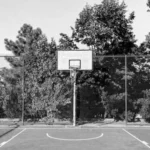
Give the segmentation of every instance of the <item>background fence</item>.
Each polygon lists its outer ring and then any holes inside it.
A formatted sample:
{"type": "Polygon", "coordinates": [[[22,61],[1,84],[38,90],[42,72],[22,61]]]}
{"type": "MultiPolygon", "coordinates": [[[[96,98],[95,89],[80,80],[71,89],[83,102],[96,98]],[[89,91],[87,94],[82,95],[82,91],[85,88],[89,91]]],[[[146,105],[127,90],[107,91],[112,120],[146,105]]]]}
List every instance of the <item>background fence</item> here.
{"type": "MultiPolygon", "coordinates": [[[[150,56],[98,56],[93,58],[93,71],[77,71],[77,84],[76,95],[77,99],[76,112],[76,119],[78,124],[91,123],[105,123],[111,120],[109,123],[115,122],[120,122],[128,124],[141,124],[150,122],[150,62],[150,56]]],[[[3,124],[72,124],[73,112],[73,84],[70,76],[70,72],[57,71],[56,66],[56,60],[52,62],[46,59],[42,60],[41,59],[28,56],[27,57],[1,56],[0,61],[0,123],[3,124]]]]}

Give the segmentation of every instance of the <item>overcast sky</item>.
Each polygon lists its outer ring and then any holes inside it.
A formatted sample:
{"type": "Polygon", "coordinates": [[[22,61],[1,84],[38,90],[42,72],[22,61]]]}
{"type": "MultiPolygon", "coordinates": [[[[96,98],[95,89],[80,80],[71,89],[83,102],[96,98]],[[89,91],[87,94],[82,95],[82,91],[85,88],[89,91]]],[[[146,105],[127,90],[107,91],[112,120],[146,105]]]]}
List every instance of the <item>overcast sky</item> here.
{"type": "MultiPolygon", "coordinates": [[[[102,0],[0,0],[0,54],[10,54],[9,52],[5,50],[4,39],[7,38],[12,40],[16,40],[17,33],[21,26],[25,23],[32,25],[34,28],[39,27],[42,29],[43,33],[45,33],[47,37],[50,40],[53,36],[57,43],[60,36],[58,35],[62,32],[71,35],[71,31],[70,26],[74,26],[75,21],[81,11],[86,4],[87,3],[91,5],[98,4],[100,4],[102,0]]],[[[145,40],[145,35],[147,35],[150,30],[150,13],[147,12],[147,8],[146,4],[147,0],[124,0],[128,7],[127,8],[128,12],[130,12],[135,11],[135,15],[136,17],[133,24],[133,31],[136,36],[137,41],[138,39],[138,44],[143,41],[145,40]]],[[[120,2],[123,0],[119,0],[120,2]]]]}

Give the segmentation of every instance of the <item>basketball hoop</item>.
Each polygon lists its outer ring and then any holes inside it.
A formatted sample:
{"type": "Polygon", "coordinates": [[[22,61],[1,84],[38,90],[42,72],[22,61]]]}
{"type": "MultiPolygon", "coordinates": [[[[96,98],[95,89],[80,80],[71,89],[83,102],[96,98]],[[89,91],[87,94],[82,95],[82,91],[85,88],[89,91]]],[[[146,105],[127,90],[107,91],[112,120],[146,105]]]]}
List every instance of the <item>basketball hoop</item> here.
{"type": "Polygon", "coordinates": [[[66,71],[71,69],[71,67],[77,67],[78,70],[92,70],[93,65],[92,62],[92,51],[90,50],[74,50],[68,51],[61,50],[57,51],[57,69],[60,70],[66,71]]]}
{"type": "Polygon", "coordinates": [[[70,78],[73,78],[74,76],[74,70],[72,69],[70,69],[70,78]]]}
{"type": "Polygon", "coordinates": [[[57,51],[57,69],[60,70],[66,71],[70,71],[70,75],[71,81],[73,84],[73,126],[76,126],[76,80],[77,70],[92,70],[93,65],[92,56],[92,50],[68,50],[61,50],[63,51],[59,50],[61,51],[57,51]]]}
{"type": "Polygon", "coordinates": [[[69,59],[69,64],[70,74],[70,78],[74,80],[73,81],[75,80],[76,76],[77,69],[78,71],[81,67],[81,60],[79,59],[69,59]]]}
{"type": "Polygon", "coordinates": [[[76,67],[70,67],[70,77],[72,81],[74,81],[76,77],[77,70],[80,68],[76,67]]]}

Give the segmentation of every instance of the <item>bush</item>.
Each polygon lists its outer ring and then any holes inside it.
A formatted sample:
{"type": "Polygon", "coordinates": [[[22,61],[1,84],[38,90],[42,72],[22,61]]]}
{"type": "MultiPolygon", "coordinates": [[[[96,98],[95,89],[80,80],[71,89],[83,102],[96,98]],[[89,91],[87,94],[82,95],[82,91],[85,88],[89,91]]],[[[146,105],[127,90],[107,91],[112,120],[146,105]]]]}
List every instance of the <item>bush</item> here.
{"type": "Polygon", "coordinates": [[[136,117],[135,112],[128,111],[127,116],[128,114],[128,121],[130,122],[135,121],[135,115],[136,117]]]}
{"type": "Polygon", "coordinates": [[[109,96],[106,103],[107,103],[106,105],[106,109],[107,113],[111,115],[116,121],[123,120],[124,120],[125,116],[124,118],[124,106],[123,108],[124,104],[124,93],[119,93],[121,94],[117,94],[111,95],[109,96]]]}
{"type": "Polygon", "coordinates": [[[145,98],[147,99],[140,99],[141,106],[140,113],[143,119],[145,119],[146,122],[150,122],[150,98],[145,98]]]}

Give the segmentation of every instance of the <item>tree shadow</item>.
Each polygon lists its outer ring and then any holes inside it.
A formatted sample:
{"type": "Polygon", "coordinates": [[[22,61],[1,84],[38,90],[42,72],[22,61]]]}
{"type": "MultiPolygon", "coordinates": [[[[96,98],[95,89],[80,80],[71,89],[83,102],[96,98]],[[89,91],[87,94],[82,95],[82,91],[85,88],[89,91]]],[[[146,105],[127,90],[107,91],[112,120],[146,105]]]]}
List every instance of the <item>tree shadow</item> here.
{"type": "Polygon", "coordinates": [[[2,138],[2,137],[7,135],[12,132],[19,127],[18,123],[14,128],[12,128],[9,130],[0,135],[0,138],[2,138]]]}

